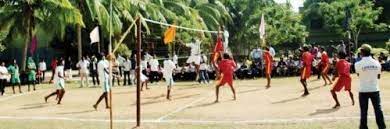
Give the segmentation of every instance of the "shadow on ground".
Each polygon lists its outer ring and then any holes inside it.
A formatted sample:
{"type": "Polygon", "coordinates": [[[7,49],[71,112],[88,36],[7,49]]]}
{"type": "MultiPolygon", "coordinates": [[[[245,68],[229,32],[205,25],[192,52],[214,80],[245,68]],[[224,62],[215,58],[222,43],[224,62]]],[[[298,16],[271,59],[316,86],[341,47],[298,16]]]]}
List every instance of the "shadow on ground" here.
{"type": "Polygon", "coordinates": [[[314,112],[309,114],[309,116],[313,116],[323,114],[328,114],[334,112],[335,112],[341,108],[330,108],[328,109],[318,109],[314,112]]]}
{"type": "Polygon", "coordinates": [[[56,113],[59,114],[65,115],[68,114],[73,114],[86,113],[93,112],[96,110],[85,110],[83,111],[78,111],[68,112],[56,113]]]}

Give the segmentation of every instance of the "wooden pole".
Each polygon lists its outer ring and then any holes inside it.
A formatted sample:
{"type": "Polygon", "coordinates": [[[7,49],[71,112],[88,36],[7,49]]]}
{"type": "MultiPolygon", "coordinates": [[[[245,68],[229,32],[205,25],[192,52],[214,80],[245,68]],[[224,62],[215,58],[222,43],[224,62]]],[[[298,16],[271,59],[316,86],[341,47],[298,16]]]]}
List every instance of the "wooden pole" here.
{"type": "Polygon", "coordinates": [[[141,126],[140,125],[140,114],[141,110],[140,105],[140,87],[141,83],[140,79],[141,71],[140,67],[141,57],[141,44],[142,40],[141,31],[141,18],[138,18],[137,21],[137,40],[136,44],[137,56],[137,65],[136,69],[137,75],[136,80],[137,78],[136,99],[136,117],[137,127],[141,126]]]}
{"type": "Polygon", "coordinates": [[[108,47],[109,51],[108,49],[109,56],[108,54],[109,60],[109,85],[110,83],[109,87],[110,91],[109,89],[109,101],[110,109],[109,107],[110,113],[110,129],[113,129],[113,113],[112,108],[113,110],[112,103],[112,89],[111,87],[113,83],[111,80],[113,76],[112,72],[112,68],[114,56],[112,52],[112,21],[112,0],[110,0],[110,8],[109,31],[109,45],[108,47]]]}

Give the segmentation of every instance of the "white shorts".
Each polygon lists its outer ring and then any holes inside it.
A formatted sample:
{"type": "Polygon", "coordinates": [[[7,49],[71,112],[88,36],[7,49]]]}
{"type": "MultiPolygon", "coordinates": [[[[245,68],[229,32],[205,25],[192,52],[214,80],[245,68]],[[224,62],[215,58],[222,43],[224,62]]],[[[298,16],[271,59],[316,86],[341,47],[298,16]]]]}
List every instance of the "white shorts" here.
{"type": "Polygon", "coordinates": [[[166,85],[169,86],[173,86],[174,82],[173,78],[171,77],[165,77],[166,85]]]}
{"type": "Polygon", "coordinates": [[[80,71],[80,76],[88,76],[89,72],[87,71],[80,71]]]}
{"type": "Polygon", "coordinates": [[[191,64],[191,63],[195,63],[196,65],[200,65],[201,57],[200,55],[192,55],[187,59],[186,63],[191,64]]]}
{"type": "Polygon", "coordinates": [[[142,83],[143,82],[144,82],[148,80],[148,76],[147,78],[144,74],[141,73],[140,79],[142,83]]]}
{"type": "Polygon", "coordinates": [[[55,84],[57,90],[58,89],[65,89],[65,80],[63,79],[58,79],[55,84]]]}
{"type": "Polygon", "coordinates": [[[111,87],[110,88],[109,81],[111,79],[105,78],[103,81],[103,83],[102,88],[103,92],[109,92],[111,87]]]}

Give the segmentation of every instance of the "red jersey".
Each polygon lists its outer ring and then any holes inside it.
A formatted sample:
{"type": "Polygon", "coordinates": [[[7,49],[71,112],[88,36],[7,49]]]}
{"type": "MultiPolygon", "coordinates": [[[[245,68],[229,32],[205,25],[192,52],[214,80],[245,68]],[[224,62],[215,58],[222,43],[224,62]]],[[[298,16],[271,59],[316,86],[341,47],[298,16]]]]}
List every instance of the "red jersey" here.
{"type": "Polygon", "coordinates": [[[232,60],[225,59],[221,60],[221,61],[218,66],[221,73],[225,76],[232,76],[236,67],[236,65],[234,61],[232,60]]]}
{"type": "Polygon", "coordinates": [[[339,77],[350,77],[350,63],[344,59],[340,59],[336,64],[336,67],[339,77]]]}
{"type": "Polygon", "coordinates": [[[54,71],[56,69],[57,65],[57,60],[55,59],[54,60],[53,59],[51,63],[51,67],[54,71]]]}
{"type": "Polygon", "coordinates": [[[321,63],[324,64],[328,64],[329,62],[329,58],[326,52],[322,52],[321,57],[321,63]]]}
{"type": "Polygon", "coordinates": [[[263,58],[265,62],[265,70],[266,74],[271,74],[272,72],[272,62],[273,60],[271,55],[269,51],[265,51],[263,55],[263,58]]]}
{"type": "Polygon", "coordinates": [[[302,59],[303,63],[303,66],[306,67],[312,67],[313,58],[312,54],[308,52],[304,52],[302,55],[301,61],[302,59]]]}
{"type": "Polygon", "coordinates": [[[273,61],[272,57],[269,51],[265,51],[263,55],[263,58],[265,61],[266,66],[267,64],[271,64],[272,66],[272,61],[273,61]]]}
{"type": "Polygon", "coordinates": [[[215,48],[214,47],[214,52],[219,52],[224,51],[223,42],[222,43],[222,38],[218,37],[215,48]]]}

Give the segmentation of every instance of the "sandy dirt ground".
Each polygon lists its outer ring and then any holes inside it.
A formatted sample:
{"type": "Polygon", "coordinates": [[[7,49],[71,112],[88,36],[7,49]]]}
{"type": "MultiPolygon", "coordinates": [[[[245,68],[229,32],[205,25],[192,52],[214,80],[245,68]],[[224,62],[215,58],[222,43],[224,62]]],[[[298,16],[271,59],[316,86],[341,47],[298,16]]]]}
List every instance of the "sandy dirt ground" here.
{"type": "MultiPolygon", "coordinates": [[[[194,82],[177,82],[173,88],[171,101],[165,99],[166,86],[164,82],[150,85],[150,90],[142,91],[141,110],[143,128],[357,128],[360,114],[358,104],[358,81],[356,75],[353,75],[353,89],[357,103],[353,107],[347,93],[343,91],[338,94],[341,105],[339,109],[331,109],[334,103],[330,93],[331,86],[323,86],[323,81],[313,76],[309,82],[310,95],[306,97],[300,97],[303,91],[297,77],[281,78],[272,79],[272,85],[271,89],[265,89],[265,79],[247,80],[240,80],[234,82],[237,92],[237,100],[233,102],[231,90],[227,87],[221,88],[219,103],[214,103],[215,93],[213,84],[201,85],[194,82]]],[[[38,91],[26,92],[27,88],[23,87],[23,93],[13,95],[10,88],[6,88],[6,95],[0,97],[0,124],[8,126],[0,126],[0,129],[20,128],[33,129],[38,128],[43,129],[50,128],[54,129],[83,128],[108,128],[109,110],[105,109],[104,100],[99,106],[96,112],[92,107],[102,92],[101,87],[78,88],[78,84],[72,83],[67,83],[65,96],[61,105],[57,105],[54,97],[49,99],[47,104],[44,100],[44,96],[55,90],[53,85],[47,84],[37,86],[38,91]]],[[[132,86],[115,86],[113,90],[113,108],[114,128],[131,128],[135,126],[136,112],[136,88],[132,86]]],[[[381,89],[382,105],[386,118],[390,120],[390,73],[383,73],[381,81],[381,89]]],[[[369,119],[374,120],[372,106],[369,106],[369,119]]],[[[375,127],[375,122],[370,120],[370,126],[375,127]]]]}

